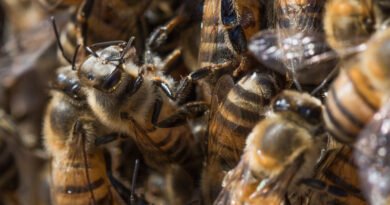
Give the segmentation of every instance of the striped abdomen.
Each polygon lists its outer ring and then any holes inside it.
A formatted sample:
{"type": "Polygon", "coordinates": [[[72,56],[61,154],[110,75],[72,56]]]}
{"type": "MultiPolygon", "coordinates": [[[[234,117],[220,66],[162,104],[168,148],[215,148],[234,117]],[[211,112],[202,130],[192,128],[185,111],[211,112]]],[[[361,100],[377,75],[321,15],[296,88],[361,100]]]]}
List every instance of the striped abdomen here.
{"type": "Polygon", "coordinates": [[[0,137],[0,193],[4,193],[16,191],[18,187],[19,183],[19,175],[15,158],[12,153],[10,149],[7,145],[5,141],[0,137]]]}
{"type": "Polygon", "coordinates": [[[380,98],[380,94],[372,88],[365,76],[360,71],[356,66],[341,72],[329,90],[325,106],[324,118],[327,129],[338,141],[345,143],[353,143],[358,134],[379,108],[381,103],[380,98]]]}
{"type": "MultiPolygon", "coordinates": [[[[136,134],[135,132],[136,137],[135,141],[141,152],[145,160],[147,165],[160,171],[164,171],[169,165],[173,163],[181,165],[188,171],[196,172],[200,167],[201,161],[196,150],[195,143],[192,133],[189,126],[185,125],[169,128],[160,128],[154,127],[151,129],[147,130],[148,125],[146,123],[138,125],[141,129],[137,129],[136,134]]],[[[172,115],[177,108],[169,102],[167,98],[164,98],[163,106],[159,118],[159,120],[167,119],[167,117],[172,115]]],[[[148,123],[151,120],[147,118],[145,119],[148,123]]]]}
{"type": "Polygon", "coordinates": [[[325,0],[318,0],[314,1],[310,0],[276,0],[275,3],[276,27],[282,29],[290,29],[299,31],[314,30],[322,30],[322,13],[325,2],[325,0]]]}
{"type": "Polygon", "coordinates": [[[208,163],[215,163],[210,161],[215,161],[215,156],[217,159],[221,166],[226,170],[232,169],[238,162],[242,153],[247,135],[251,132],[253,127],[257,124],[259,120],[263,119],[271,99],[278,92],[278,87],[273,76],[255,72],[244,77],[229,91],[223,103],[219,105],[218,109],[215,113],[210,122],[209,133],[208,156],[211,156],[208,163]]]}
{"type": "Polygon", "coordinates": [[[237,61],[238,56],[242,54],[246,51],[247,39],[257,31],[259,30],[259,11],[260,7],[258,2],[253,0],[245,1],[245,4],[239,4],[240,1],[230,0],[206,0],[204,4],[204,10],[202,22],[201,37],[201,41],[199,53],[199,61],[201,67],[213,65],[235,60],[237,61]]]}
{"type": "Polygon", "coordinates": [[[105,161],[101,153],[91,154],[87,154],[88,161],[88,165],[85,164],[82,154],[80,152],[77,156],[72,156],[69,154],[60,155],[54,158],[52,162],[52,192],[54,203],[58,205],[63,205],[78,204],[82,205],[87,204],[93,204],[92,191],[96,204],[118,204],[114,199],[110,189],[111,186],[106,173],[105,161]],[[87,167],[89,175],[90,183],[88,183],[85,167],[87,167]]]}
{"type": "Polygon", "coordinates": [[[344,145],[340,150],[334,150],[328,153],[325,158],[321,165],[320,171],[318,176],[316,180],[311,181],[311,187],[314,192],[313,196],[310,197],[311,204],[325,204],[325,201],[340,204],[353,204],[362,205],[367,203],[363,197],[360,188],[360,183],[356,165],[354,163],[352,157],[352,151],[350,147],[344,145]]]}
{"type": "Polygon", "coordinates": [[[139,146],[142,153],[148,165],[159,170],[162,169],[163,171],[166,167],[165,166],[171,163],[176,163],[184,166],[188,170],[193,167],[193,163],[200,162],[196,157],[196,155],[194,147],[195,143],[192,136],[190,131],[187,126],[181,126],[179,127],[170,128],[166,129],[162,128],[158,128],[154,131],[148,133],[152,147],[146,144],[139,146]]]}

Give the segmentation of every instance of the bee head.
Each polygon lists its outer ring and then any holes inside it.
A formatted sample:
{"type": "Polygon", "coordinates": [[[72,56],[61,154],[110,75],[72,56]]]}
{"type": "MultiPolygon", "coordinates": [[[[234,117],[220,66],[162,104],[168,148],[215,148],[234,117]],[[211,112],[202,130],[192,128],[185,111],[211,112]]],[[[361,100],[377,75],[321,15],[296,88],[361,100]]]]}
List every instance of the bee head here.
{"type": "Polygon", "coordinates": [[[303,119],[310,124],[315,126],[322,124],[322,109],[321,102],[317,99],[313,97],[308,94],[289,90],[285,90],[274,99],[272,104],[274,112],[289,112],[294,113],[303,119]]]}
{"type": "Polygon", "coordinates": [[[77,76],[76,71],[72,70],[71,66],[67,66],[58,69],[57,74],[55,80],[52,85],[53,88],[60,91],[64,93],[70,97],[79,100],[85,98],[85,96],[81,89],[81,86],[79,78],[77,76]]]}
{"type": "Polygon", "coordinates": [[[93,45],[90,47],[86,47],[87,51],[92,54],[83,62],[78,70],[78,74],[81,81],[87,85],[88,87],[92,87],[103,92],[110,93],[114,92],[119,85],[124,75],[123,67],[124,67],[125,60],[129,59],[134,52],[129,55],[129,51],[135,51],[132,46],[132,42],[134,38],[131,38],[127,44],[122,41],[114,41],[115,45],[111,45],[109,44],[113,42],[105,42],[93,45]],[[109,46],[99,50],[95,52],[91,49],[94,47],[101,46],[103,45],[109,45],[109,46]]]}
{"type": "Polygon", "coordinates": [[[112,92],[119,83],[121,79],[122,71],[122,63],[120,59],[121,53],[122,48],[118,46],[109,46],[109,47],[102,49],[91,55],[83,62],[78,70],[78,74],[82,82],[86,84],[86,86],[92,87],[104,92],[112,92]]]}

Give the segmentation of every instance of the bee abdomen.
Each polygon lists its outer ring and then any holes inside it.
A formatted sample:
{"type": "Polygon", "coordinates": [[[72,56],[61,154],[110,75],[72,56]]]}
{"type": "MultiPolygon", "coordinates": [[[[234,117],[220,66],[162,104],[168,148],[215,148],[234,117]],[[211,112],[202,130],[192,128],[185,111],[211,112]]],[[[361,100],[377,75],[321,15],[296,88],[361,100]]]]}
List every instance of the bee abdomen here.
{"type": "Polygon", "coordinates": [[[67,166],[58,165],[53,167],[52,176],[53,174],[53,189],[55,201],[57,205],[78,204],[90,204],[92,201],[91,191],[93,193],[97,204],[113,204],[109,180],[106,175],[105,166],[103,163],[102,158],[91,158],[90,155],[88,165],[84,165],[82,158],[76,160],[73,158],[68,160],[60,159],[53,159],[55,160],[53,164],[60,162],[61,164],[65,164],[67,166]],[[88,172],[90,180],[89,183],[86,174],[86,168],[88,172]]]}
{"type": "Polygon", "coordinates": [[[338,140],[345,143],[350,143],[354,142],[357,135],[364,126],[371,118],[379,108],[380,100],[379,93],[372,89],[372,87],[368,84],[368,80],[362,75],[358,69],[354,67],[346,72],[341,73],[334,83],[328,94],[327,100],[325,106],[324,118],[328,131],[338,140]]]}

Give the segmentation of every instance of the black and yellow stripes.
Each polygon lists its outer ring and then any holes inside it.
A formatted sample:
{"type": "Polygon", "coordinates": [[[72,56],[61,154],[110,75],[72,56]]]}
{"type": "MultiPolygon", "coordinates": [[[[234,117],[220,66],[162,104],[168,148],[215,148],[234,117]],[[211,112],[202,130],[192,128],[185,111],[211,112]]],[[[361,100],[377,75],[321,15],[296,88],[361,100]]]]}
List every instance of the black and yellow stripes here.
{"type": "Polygon", "coordinates": [[[335,187],[327,192],[329,198],[334,198],[338,201],[342,202],[346,204],[366,204],[360,189],[360,184],[357,167],[354,163],[352,157],[352,149],[344,144],[339,150],[334,150],[329,153],[324,160],[319,174],[317,178],[329,187],[335,187]],[[336,190],[332,193],[331,190],[336,190]]]}
{"type": "Polygon", "coordinates": [[[201,67],[224,63],[230,61],[237,62],[242,54],[246,52],[247,40],[249,38],[260,29],[260,22],[259,18],[260,14],[260,6],[258,1],[250,0],[206,0],[204,3],[204,10],[202,22],[201,37],[199,53],[199,63],[201,67]]]}
{"type": "Polygon", "coordinates": [[[100,152],[92,154],[88,154],[88,165],[85,164],[81,154],[75,155],[71,155],[67,154],[63,157],[53,159],[52,176],[52,185],[53,199],[57,205],[84,204],[93,204],[94,197],[96,204],[115,204],[113,198],[110,188],[111,186],[107,176],[105,162],[100,152]],[[89,176],[89,182],[86,174],[87,169],[89,176]],[[93,198],[92,197],[92,191],[93,193],[93,198]]]}
{"type": "MultiPolygon", "coordinates": [[[[258,73],[252,73],[241,79],[227,94],[226,98],[218,107],[218,109],[215,114],[211,119],[209,127],[209,140],[208,155],[213,156],[217,155],[216,157],[226,161],[232,162],[229,168],[233,168],[238,161],[241,155],[247,135],[251,132],[252,128],[257,124],[259,120],[263,119],[269,103],[272,96],[276,95],[277,86],[272,76],[258,73]]],[[[211,156],[209,160],[214,160],[211,156]]]]}
{"type": "Polygon", "coordinates": [[[379,108],[380,104],[380,94],[371,87],[368,80],[361,73],[358,67],[351,67],[349,70],[341,72],[328,93],[327,99],[325,106],[324,118],[328,131],[338,140],[344,143],[353,143],[358,134],[379,108]]]}

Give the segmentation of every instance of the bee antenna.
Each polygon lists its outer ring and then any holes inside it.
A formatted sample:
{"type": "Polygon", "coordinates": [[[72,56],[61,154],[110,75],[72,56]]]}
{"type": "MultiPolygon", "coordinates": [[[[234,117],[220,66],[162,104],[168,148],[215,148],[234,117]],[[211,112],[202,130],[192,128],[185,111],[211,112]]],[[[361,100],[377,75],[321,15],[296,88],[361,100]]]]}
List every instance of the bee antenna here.
{"type": "Polygon", "coordinates": [[[135,38],[133,35],[128,41],[125,48],[124,48],[120,57],[121,61],[122,62],[125,55],[129,49],[133,46],[133,41],[134,43],[135,38]]]}
{"type": "Polygon", "coordinates": [[[135,203],[135,199],[134,195],[136,183],[136,179],[138,175],[139,163],[139,159],[136,159],[135,161],[135,165],[132,178],[131,190],[130,201],[130,205],[134,205],[135,203]]]}
{"type": "Polygon", "coordinates": [[[309,94],[313,96],[324,87],[331,78],[337,73],[338,69],[336,66],[324,79],[321,83],[322,84],[318,85],[314,90],[313,88],[313,91],[309,94]]]}
{"type": "Polygon", "coordinates": [[[76,66],[75,63],[76,65],[76,60],[79,49],[81,45],[79,43],[76,48],[75,52],[72,59],[72,70],[76,70],[76,66]]]}
{"type": "Polygon", "coordinates": [[[94,57],[99,58],[98,54],[89,47],[87,46],[84,47],[86,51],[94,56],[94,57]]]}
{"type": "Polygon", "coordinates": [[[62,45],[60,41],[59,33],[56,25],[55,17],[53,16],[51,16],[51,20],[52,24],[56,39],[57,44],[63,56],[69,63],[70,64],[72,63],[70,59],[66,56],[62,45]]]}

